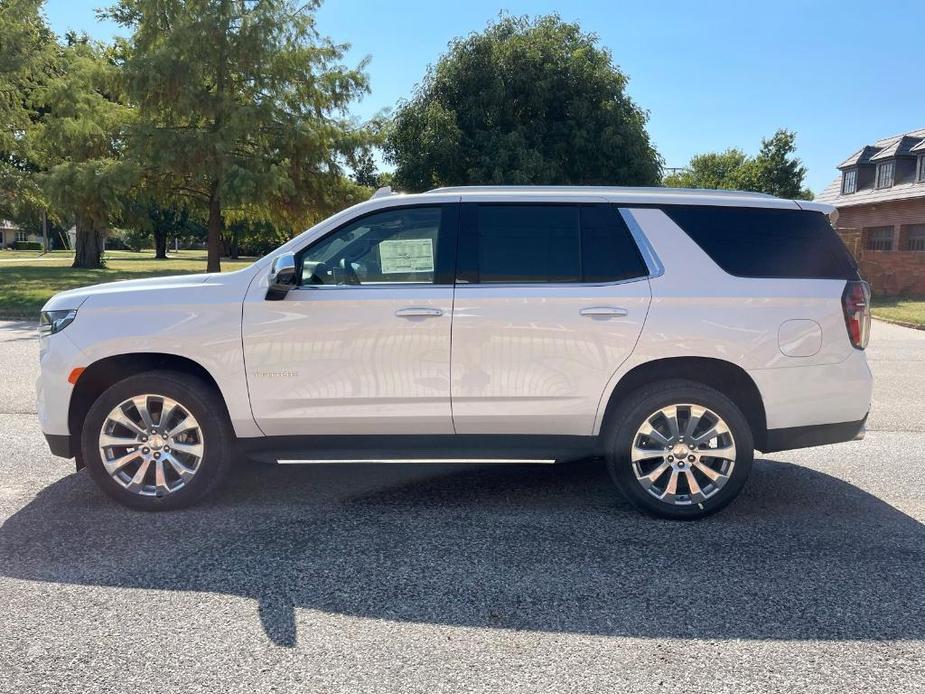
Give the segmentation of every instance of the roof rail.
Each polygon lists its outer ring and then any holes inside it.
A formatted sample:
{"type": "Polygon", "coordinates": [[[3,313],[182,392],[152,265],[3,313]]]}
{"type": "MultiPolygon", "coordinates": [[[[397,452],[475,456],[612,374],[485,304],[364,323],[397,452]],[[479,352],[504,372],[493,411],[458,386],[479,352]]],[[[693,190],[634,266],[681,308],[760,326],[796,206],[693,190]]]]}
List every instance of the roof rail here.
{"type": "Polygon", "coordinates": [[[542,192],[575,191],[622,193],[661,193],[712,196],[752,197],[775,198],[769,194],[749,191],[687,188],[679,188],[655,186],[643,187],[619,186],[586,186],[502,185],[494,186],[476,185],[474,186],[453,186],[441,187],[426,191],[430,193],[486,192],[497,191],[531,191],[542,192]]]}

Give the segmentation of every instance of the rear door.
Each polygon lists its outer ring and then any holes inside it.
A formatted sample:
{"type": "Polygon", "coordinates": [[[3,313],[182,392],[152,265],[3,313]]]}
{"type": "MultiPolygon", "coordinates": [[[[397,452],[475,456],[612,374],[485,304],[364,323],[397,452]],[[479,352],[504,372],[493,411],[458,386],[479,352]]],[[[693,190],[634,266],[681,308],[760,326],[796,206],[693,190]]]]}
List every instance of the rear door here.
{"type": "Polygon", "coordinates": [[[452,336],[452,402],[454,427],[458,434],[510,434],[591,435],[599,402],[609,378],[632,352],[644,322],[651,296],[646,265],[617,208],[591,197],[583,201],[498,203],[490,200],[462,205],[457,279],[452,336]]]}

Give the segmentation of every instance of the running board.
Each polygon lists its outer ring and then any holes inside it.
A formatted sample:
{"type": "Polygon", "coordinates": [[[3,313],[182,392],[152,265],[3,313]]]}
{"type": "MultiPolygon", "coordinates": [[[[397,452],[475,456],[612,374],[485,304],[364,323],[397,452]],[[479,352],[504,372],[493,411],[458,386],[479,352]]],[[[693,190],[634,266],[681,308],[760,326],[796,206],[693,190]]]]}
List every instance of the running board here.
{"type": "Polygon", "coordinates": [[[383,463],[400,464],[544,464],[556,464],[556,459],[496,458],[371,458],[357,459],[351,458],[347,459],[326,458],[322,459],[277,459],[276,463],[286,465],[317,464],[379,464],[383,463]]]}
{"type": "Polygon", "coordinates": [[[415,435],[393,435],[339,436],[302,436],[237,439],[238,447],[246,456],[259,462],[288,465],[340,463],[378,464],[385,463],[414,464],[549,464],[569,462],[600,454],[596,437],[547,436],[415,435]]]}

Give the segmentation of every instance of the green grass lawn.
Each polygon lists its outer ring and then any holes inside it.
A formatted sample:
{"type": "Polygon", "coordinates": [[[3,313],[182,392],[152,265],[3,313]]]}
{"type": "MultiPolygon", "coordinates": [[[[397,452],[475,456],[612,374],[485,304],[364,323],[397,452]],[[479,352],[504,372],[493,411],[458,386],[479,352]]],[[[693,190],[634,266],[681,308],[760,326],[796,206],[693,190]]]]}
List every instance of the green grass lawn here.
{"type": "Polygon", "coordinates": [[[897,322],[925,329],[925,297],[910,297],[906,298],[894,297],[874,297],[872,301],[872,315],[875,317],[897,322]]]}
{"type": "MultiPolygon", "coordinates": [[[[4,251],[0,252],[0,319],[37,319],[42,305],[55,293],[69,289],[118,280],[204,272],[206,267],[206,251],[183,251],[168,253],[168,260],[155,260],[153,250],[139,252],[123,251],[107,251],[105,255],[107,268],[92,270],[70,268],[74,255],[67,251],[56,251],[43,255],[36,251],[4,251]]],[[[235,260],[222,259],[222,271],[236,270],[251,264],[254,258],[235,260]]]]}

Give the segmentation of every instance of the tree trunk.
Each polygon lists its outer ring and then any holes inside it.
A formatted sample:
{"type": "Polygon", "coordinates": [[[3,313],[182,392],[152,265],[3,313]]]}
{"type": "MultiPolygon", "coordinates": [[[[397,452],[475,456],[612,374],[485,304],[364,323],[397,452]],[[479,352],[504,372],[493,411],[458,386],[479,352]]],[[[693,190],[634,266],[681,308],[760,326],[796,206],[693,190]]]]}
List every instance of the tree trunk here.
{"type": "Polygon", "coordinates": [[[165,230],[155,227],[154,231],[155,249],[155,259],[167,259],[167,235],[165,230]]]}
{"type": "Polygon", "coordinates": [[[209,206],[207,241],[207,272],[221,272],[220,259],[222,252],[222,220],[220,198],[215,185],[210,195],[209,206]]]}
{"type": "Polygon", "coordinates": [[[78,218],[76,225],[76,234],[75,255],[72,268],[103,268],[102,258],[103,246],[105,235],[104,231],[89,221],[78,218]]]}

